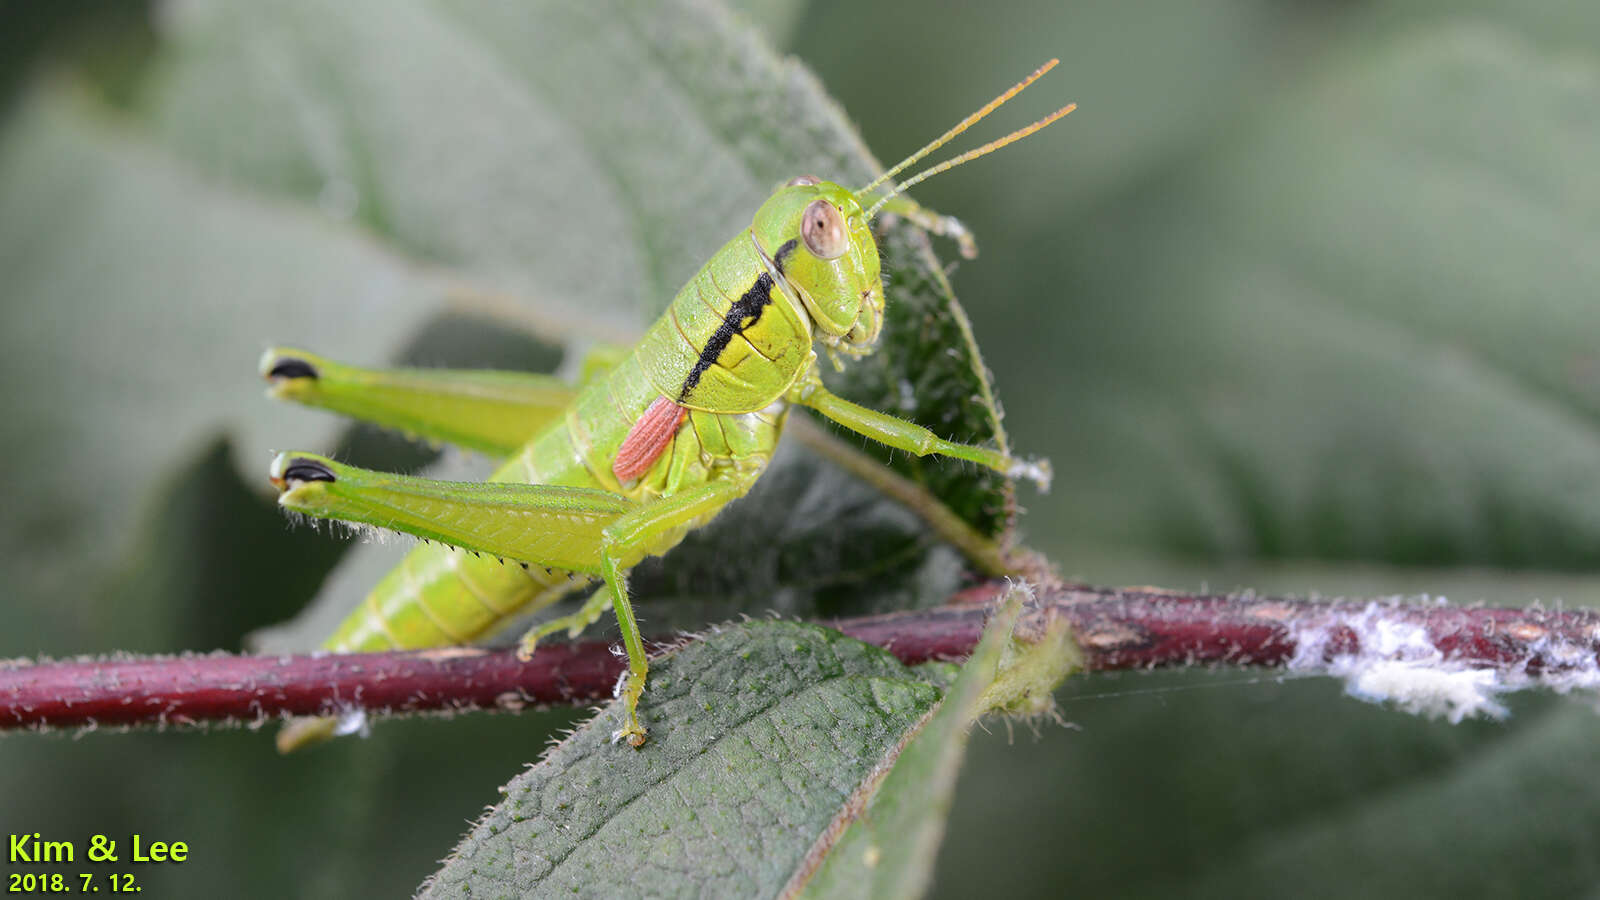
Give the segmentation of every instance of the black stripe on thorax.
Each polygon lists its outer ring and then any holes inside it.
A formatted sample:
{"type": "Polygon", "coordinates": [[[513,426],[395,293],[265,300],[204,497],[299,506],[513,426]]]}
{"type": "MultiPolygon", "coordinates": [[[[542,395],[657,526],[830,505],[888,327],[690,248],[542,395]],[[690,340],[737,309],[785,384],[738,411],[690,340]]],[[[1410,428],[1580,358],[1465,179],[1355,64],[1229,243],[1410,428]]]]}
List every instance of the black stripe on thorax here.
{"type": "MultiPolygon", "coordinates": [[[[685,402],[704,374],[716,362],[735,336],[756,325],[765,309],[772,301],[771,292],[774,282],[770,273],[762,272],[747,291],[737,300],[733,302],[716,331],[706,342],[680,390],[678,402],[685,402]]],[[[781,246],[774,261],[778,274],[782,274],[784,258],[795,249],[797,242],[792,239],[781,246]]]]}
{"type": "Polygon", "coordinates": [[[680,403],[684,401],[699,382],[702,376],[717,360],[735,336],[759,321],[764,308],[770,304],[773,281],[768,273],[762,272],[748,290],[732,304],[714,334],[707,340],[690,372],[684,381],[678,398],[680,403]]]}

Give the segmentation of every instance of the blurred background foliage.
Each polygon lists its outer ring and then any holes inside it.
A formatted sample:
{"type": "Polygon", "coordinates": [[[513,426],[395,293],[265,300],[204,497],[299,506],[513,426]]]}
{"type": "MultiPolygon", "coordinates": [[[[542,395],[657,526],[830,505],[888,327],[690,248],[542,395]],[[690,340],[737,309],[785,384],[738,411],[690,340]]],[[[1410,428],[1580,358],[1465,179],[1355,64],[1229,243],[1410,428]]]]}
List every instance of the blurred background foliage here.
{"type": "MultiPolygon", "coordinates": [[[[1594,604],[1600,597],[1600,290],[1600,8],[1591,2],[1043,2],[949,8],[765,0],[745,9],[776,46],[806,61],[881,158],[896,159],[1050,55],[1063,64],[1008,123],[1070,98],[1081,108],[1047,135],[917,190],[919,200],[962,217],[977,233],[983,255],[953,271],[1021,449],[1051,456],[1059,476],[1048,498],[1023,492],[1025,538],[1073,576],[1096,582],[1355,595],[1443,594],[1458,602],[1594,604]]],[[[936,894],[1195,896],[1353,895],[1566,896],[1593,894],[1600,879],[1600,723],[1587,699],[1519,698],[1510,721],[1449,727],[1342,700],[1334,684],[1220,672],[1080,678],[1059,693],[1071,729],[994,727],[976,736],[936,878],[936,894]]],[[[300,608],[345,546],[281,523],[234,438],[186,419],[183,397],[124,396],[99,355],[62,355],[100,387],[0,359],[0,414],[69,434],[82,449],[61,459],[9,429],[0,656],[238,648],[245,635],[300,608]],[[186,464],[172,472],[121,471],[119,437],[100,426],[128,410],[188,427],[186,464]],[[146,509],[137,537],[84,530],[85,508],[102,498],[146,509]]],[[[281,760],[266,734],[247,731],[0,740],[0,830],[62,835],[133,832],[191,843],[192,863],[138,874],[154,895],[403,895],[425,876],[494,793],[574,712],[384,724],[372,737],[281,760]]],[[[82,1],[9,7],[2,60],[11,149],[39,68],[87,71],[112,104],[131,102],[165,49],[146,7],[82,1]]],[[[370,340],[430,362],[549,366],[549,350],[454,321],[370,340]]],[[[271,332],[270,317],[234,329],[204,320],[119,324],[117,335],[160,355],[162,331],[204,325],[244,371],[271,332]]],[[[33,256],[51,193],[0,196],[0,272],[33,256]]],[[[412,468],[427,455],[368,432],[350,433],[364,458],[412,468]]],[[[239,422],[277,415],[252,393],[237,398],[239,422]]],[[[350,282],[386,277],[383,259],[370,259],[350,282]]],[[[32,296],[8,284],[6,317],[32,296]]],[[[356,317],[327,296],[322,315],[356,317]]]]}

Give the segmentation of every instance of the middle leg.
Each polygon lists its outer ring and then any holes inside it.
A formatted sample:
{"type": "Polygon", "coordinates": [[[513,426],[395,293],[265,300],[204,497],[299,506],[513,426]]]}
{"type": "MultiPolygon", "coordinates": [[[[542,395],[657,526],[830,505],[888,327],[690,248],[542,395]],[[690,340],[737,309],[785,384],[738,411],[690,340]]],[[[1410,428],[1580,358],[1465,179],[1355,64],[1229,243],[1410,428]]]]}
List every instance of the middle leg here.
{"type": "Polygon", "coordinates": [[[644,689],[648,670],[648,660],[627,590],[626,571],[645,557],[665,552],[684,530],[715,513],[747,490],[748,486],[736,480],[718,480],[683,490],[645,505],[625,515],[606,527],[601,550],[601,569],[629,658],[629,670],[619,685],[619,693],[625,704],[625,724],[613,736],[613,740],[625,740],[635,748],[645,743],[647,731],[638,721],[637,706],[644,689]]]}

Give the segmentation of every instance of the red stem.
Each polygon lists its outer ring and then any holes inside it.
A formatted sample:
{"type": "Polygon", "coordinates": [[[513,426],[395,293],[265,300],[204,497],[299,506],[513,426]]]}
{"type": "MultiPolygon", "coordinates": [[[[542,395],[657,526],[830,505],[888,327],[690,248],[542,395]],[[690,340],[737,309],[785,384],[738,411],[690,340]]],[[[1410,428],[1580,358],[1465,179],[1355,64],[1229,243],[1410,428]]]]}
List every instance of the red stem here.
{"type": "MultiPolygon", "coordinates": [[[[334,714],[356,708],[394,713],[446,709],[519,709],[529,705],[582,704],[607,699],[624,664],[603,641],[542,647],[532,660],[521,663],[511,650],[453,649],[349,655],[257,656],[212,655],[0,663],[0,729],[236,721],[283,715],[334,714]]],[[[1512,679],[1595,672],[1600,641],[1600,613],[1589,610],[1560,611],[1334,602],[1059,586],[1039,590],[1031,620],[1063,615],[1071,622],[1088,669],[1107,670],[1215,664],[1325,670],[1334,662],[1377,649],[1361,645],[1373,622],[1413,628],[1447,663],[1491,669],[1512,679]],[[1314,654],[1296,656],[1304,641],[1314,654]]],[[[847,634],[886,648],[906,663],[963,658],[976,645],[991,601],[1007,589],[999,582],[966,592],[944,607],[826,623],[847,634]]]]}

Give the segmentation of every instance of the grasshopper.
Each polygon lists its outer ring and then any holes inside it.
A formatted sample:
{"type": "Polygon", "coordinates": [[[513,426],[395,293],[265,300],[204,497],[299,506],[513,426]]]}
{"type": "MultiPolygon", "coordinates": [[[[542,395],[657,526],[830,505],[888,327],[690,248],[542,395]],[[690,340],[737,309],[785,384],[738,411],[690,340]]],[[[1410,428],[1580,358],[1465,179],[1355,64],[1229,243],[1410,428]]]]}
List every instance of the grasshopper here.
{"type": "MultiPolygon", "coordinates": [[[[858,191],[806,175],[780,186],[756,211],[752,221],[703,265],[634,348],[589,367],[576,389],[550,376],[479,371],[357,369],[287,347],[268,350],[260,365],[274,395],[505,458],[487,483],[446,482],[363,470],[304,452],[279,453],[269,471],[283,508],[294,513],[404,532],[423,539],[323,644],[329,651],[350,652],[460,645],[483,637],[520,613],[545,606],[598,579],[603,582],[577,612],[539,625],[522,638],[518,652],[530,656],[540,639],[563,629],[574,636],[611,609],[617,619],[629,662],[616,691],[625,703],[625,724],[612,737],[640,747],[648,734],[636,713],[649,666],[629,598],[626,573],[646,557],[665,553],[751,489],[770,461],[792,406],[807,407],[849,430],[898,450],[965,460],[1048,487],[1048,462],[1018,459],[995,449],[943,440],[928,429],[837,397],[819,379],[818,342],[836,367],[872,352],[882,327],[885,298],[871,222],[880,211],[896,212],[930,231],[964,238],[960,223],[931,213],[901,195],[913,185],[1040,130],[1076,108],[1071,104],[1026,127],[892,185],[893,178],[1010,99],[1057,64],[1053,60],[858,191]]],[[[284,752],[336,733],[334,718],[295,719],[278,735],[284,752]]]]}

